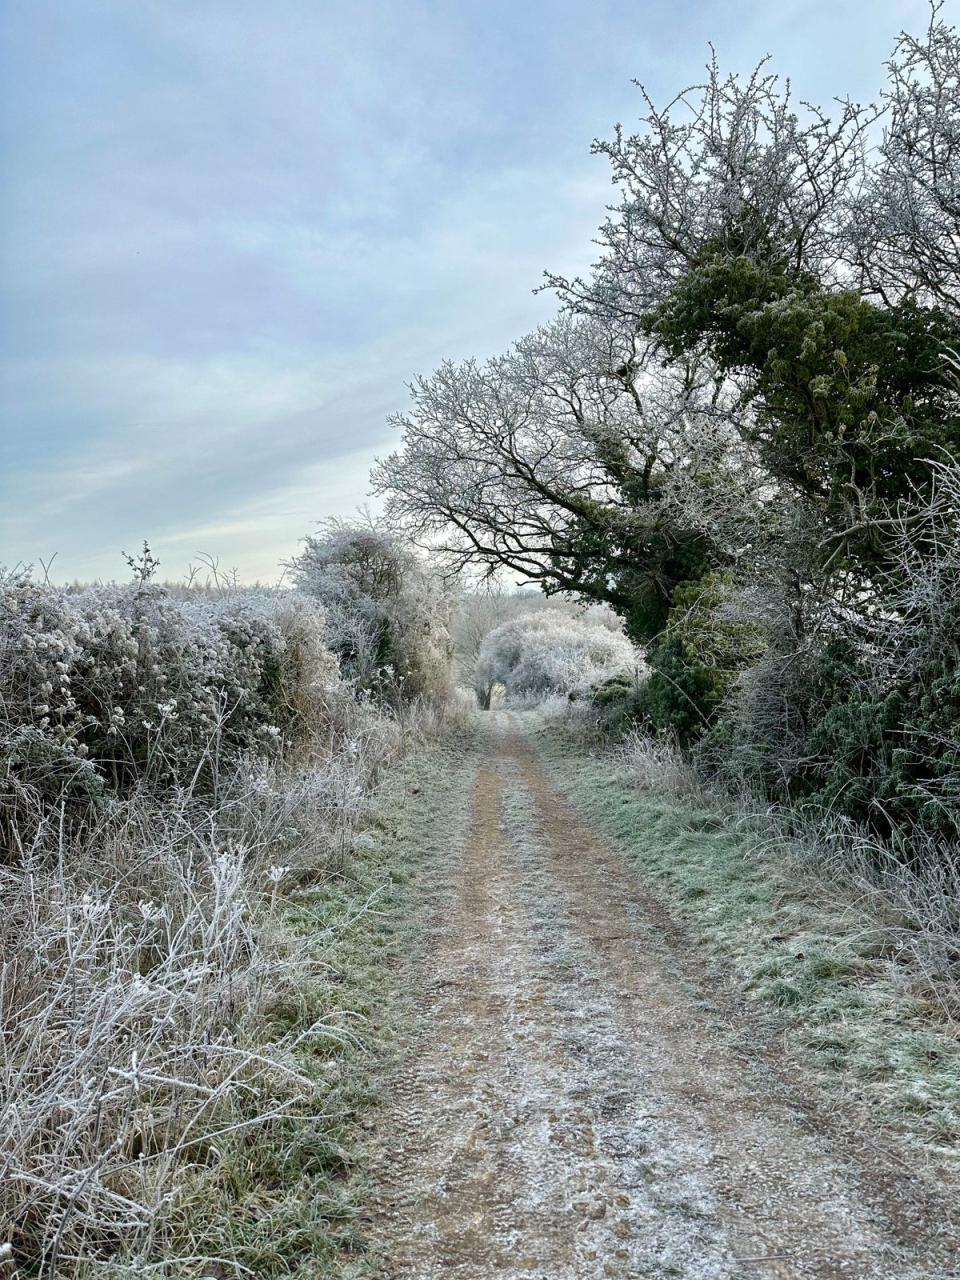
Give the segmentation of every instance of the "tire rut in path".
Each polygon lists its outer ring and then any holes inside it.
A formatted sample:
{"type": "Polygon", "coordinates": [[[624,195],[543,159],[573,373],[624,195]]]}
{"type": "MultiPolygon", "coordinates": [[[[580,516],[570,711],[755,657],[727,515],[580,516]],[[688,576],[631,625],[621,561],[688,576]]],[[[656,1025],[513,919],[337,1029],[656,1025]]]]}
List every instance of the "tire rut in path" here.
{"type": "Polygon", "coordinates": [[[917,1280],[948,1274],[897,1239],[878,1211],[867,1208],[857,1172],[804,1123],[802,1110],[713,1009],[696,969],[666,945],[629,869],[564,802],[509,714],[485,716],[473,777],[471,825],[463,847],[439,867],[423,953],[408,975],[413,1004],[410,1041],[392,1082],[375,1182],[381,1190],[370,1229],[386,1278],[587,1280],[595,1276],[730,1280],[743,1276],[807,1279],[917,1280]]]}

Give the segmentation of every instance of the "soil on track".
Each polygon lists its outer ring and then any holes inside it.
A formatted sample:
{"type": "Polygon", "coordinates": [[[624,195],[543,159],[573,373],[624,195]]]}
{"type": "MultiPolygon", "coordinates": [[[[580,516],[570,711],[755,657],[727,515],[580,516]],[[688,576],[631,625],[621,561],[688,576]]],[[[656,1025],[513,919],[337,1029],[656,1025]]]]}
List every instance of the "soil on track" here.
{"type": "Polygon", "coordinates": [[[392,1080],[373,1173],[378,1195],[368,1225],[383,1276],[398,1280],[591,1280],[596,1277],[702,1280],[765,1277],[787,1280],[930,1280],[955,1274],[955,1223],[901,1170],[886,1168],[870,1135],[863,1134],[863,1160],[818,1118],[802,1080],[788,1081],[733,1000],[725,1003],[705,968],[624,860],[578,817],[546,775],[514,716],[490,712],[470,760],[469,832],[434,869],[421,947],[403,981],[411,999],[409,1041],[392,1080]]]}

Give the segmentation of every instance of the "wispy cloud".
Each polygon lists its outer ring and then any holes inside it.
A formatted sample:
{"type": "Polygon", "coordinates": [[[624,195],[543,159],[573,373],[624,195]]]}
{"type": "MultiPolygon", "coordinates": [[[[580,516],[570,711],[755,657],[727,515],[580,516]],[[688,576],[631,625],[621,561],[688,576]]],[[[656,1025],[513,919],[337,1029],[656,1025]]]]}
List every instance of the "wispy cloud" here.
{"type": "Polygon", "coordinates": [[[3,280],[6,322],[3,346],[0,560],[29,560],[56,550],[65,576],[112,575],[123,568],[119,553],[149,536],[161,551],[165,571],[178,574],[197,548],[217,553],[248,577],[271,577],[316,520],[362,502],[370,459],[391,444],[385,416],[404,402],[404,381],[445,357],[494,352],[550,313],[550,299],[531,293],[543,268],[582,269],[608,193],[604,164],[588,155],[589,139],[638,112],[634,75],[661,93],[697,76],[712,36],[727,61],[745,67],[770,50],[810,96],[875,92],[882,60],[899,26],[923,22],[923,0],[778,5],[655,0],[632,14],[610,0],[488,0],[441,7],[428,0],[282,0],[270,6],[251,0],[36,1],[5,9],[2,30],[3,280]]]}

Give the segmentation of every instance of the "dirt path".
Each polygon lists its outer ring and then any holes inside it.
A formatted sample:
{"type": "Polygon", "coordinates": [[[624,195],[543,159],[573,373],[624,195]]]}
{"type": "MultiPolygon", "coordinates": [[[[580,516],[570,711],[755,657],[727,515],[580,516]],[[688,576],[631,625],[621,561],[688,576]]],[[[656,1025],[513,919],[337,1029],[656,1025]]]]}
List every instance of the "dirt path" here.
{"type": "Polygon", "coordinates": [[[621,858],[584,825],[546,776],[513,718],[503,712],[486,716],[472,771],[472,820],[465,843],[437,870],[422,954],[408,976],[413,1030],[391,1094],[375,1182],[381,1193],[369,1226],[387,1278],[484,1280],[488,1277],[583,1280],[604,1276],[725,1280],[735,1277],[918,1279],[952,1275],[942,1222],[916,1222],[923,1211],[909,1200],[885,1206],[869,1175],[808,1122],[802,1093],[789,1088],[746,1038],[749,1026],[720,1012],[706,976],[669,930],[621,858]]]}

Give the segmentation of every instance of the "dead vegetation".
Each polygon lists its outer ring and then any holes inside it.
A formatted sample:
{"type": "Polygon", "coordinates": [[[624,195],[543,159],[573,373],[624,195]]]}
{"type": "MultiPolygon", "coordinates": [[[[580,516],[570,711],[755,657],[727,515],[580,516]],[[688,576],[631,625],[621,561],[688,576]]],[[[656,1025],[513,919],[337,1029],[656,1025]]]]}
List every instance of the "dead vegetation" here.
{"type": "Polygon", "coordinates": [[[378,700],[343,678],[326,644],[324,613],[314,600],[288,592],[169,592],[151,582],[153,566],[146,551],[133,586],[69,590],[36,583],[22,572],[0,578],[0,1020],[0,1261],[24,1276],[205,1275],[213,1265],[232,1276],[269,1274],[276,1260],[255,1243],[246,1200],[260,1196],[312,1129],[338,1122],[311,1056],[355,1034],[327,988],[324,962],[284,923],[291,895],[340,875],[367,810],[373,787],[406,745],[433,732],[444,711],[413,696],[378,700]]]}

